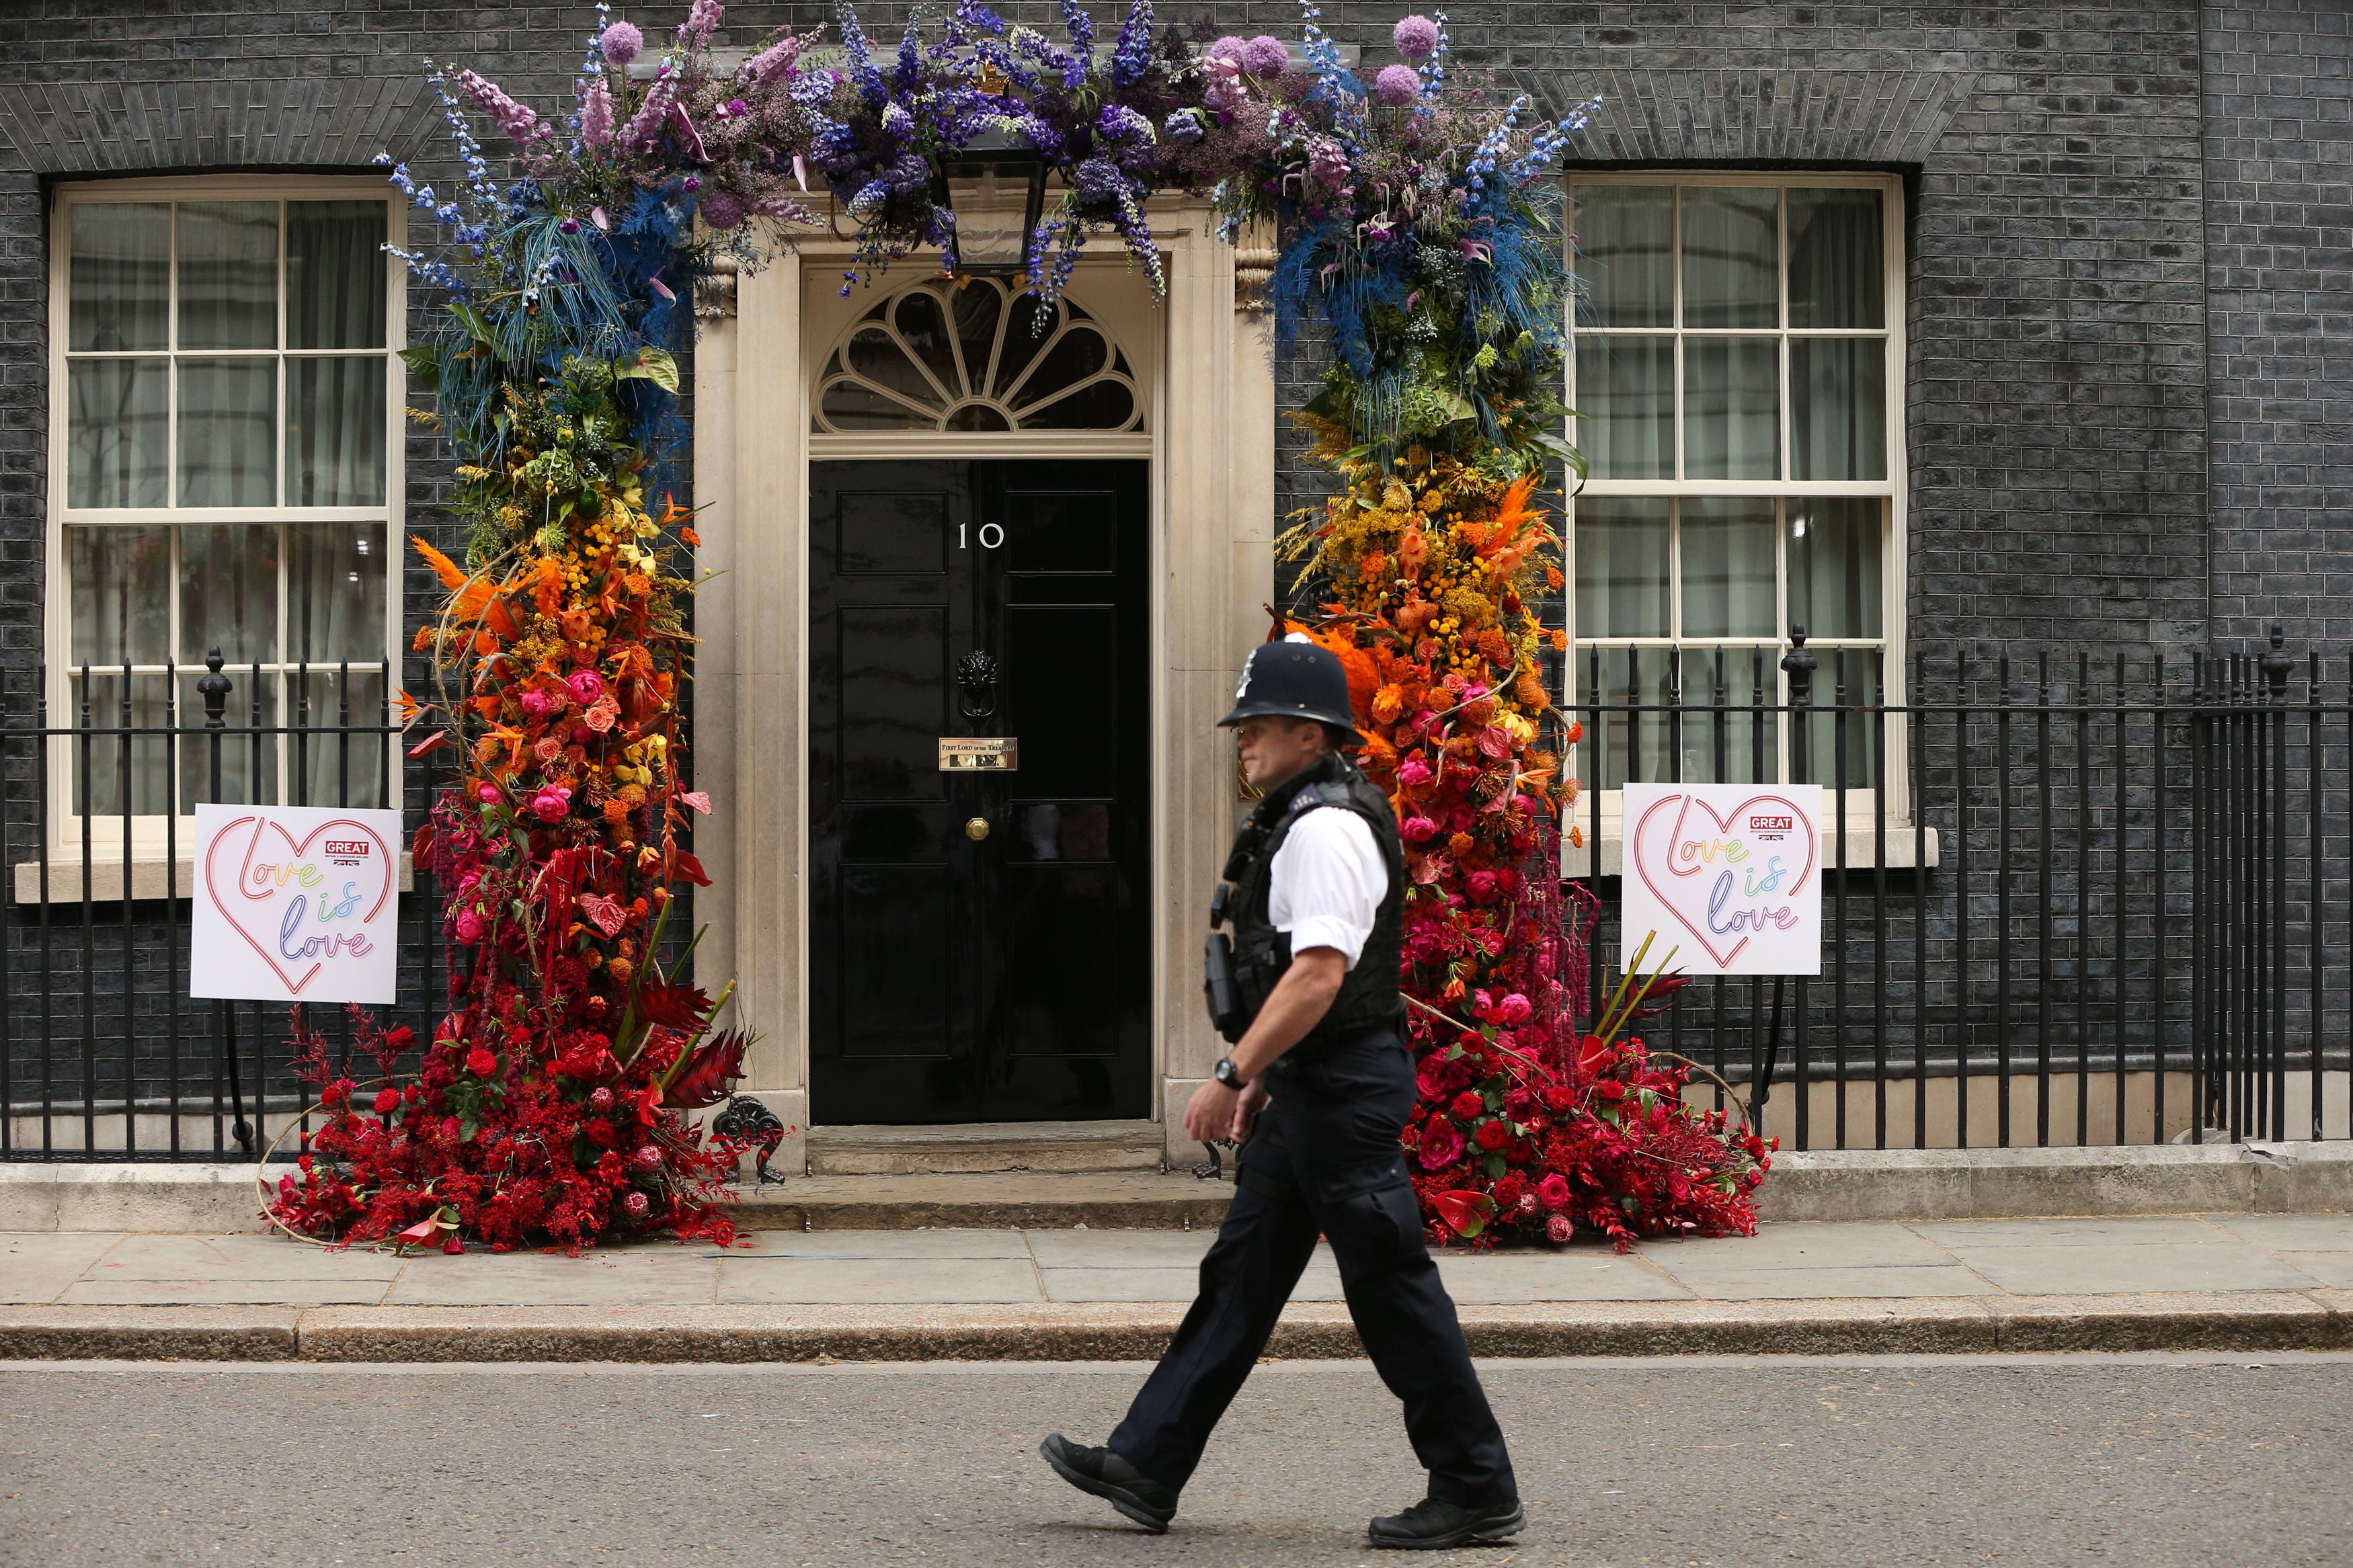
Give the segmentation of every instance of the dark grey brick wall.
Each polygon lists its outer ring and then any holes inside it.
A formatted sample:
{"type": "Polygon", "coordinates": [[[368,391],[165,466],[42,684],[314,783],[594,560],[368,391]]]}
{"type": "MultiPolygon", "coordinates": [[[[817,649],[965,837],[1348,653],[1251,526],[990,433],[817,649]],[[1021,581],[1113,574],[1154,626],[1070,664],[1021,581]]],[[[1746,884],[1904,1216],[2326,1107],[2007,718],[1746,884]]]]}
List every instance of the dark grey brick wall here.
{"type": "Polygon", "coordinates": [[[2217,640],[2252,638],[2276,619],[2298,640],[2341,649],[2353,630],[2353,11],[2338,0],[2284,0],[2274,5],[2218,5],[2208,9],[2204,39],[2206,229],[2210,349],[2211,353],[2212,624],[2217,640]]]}

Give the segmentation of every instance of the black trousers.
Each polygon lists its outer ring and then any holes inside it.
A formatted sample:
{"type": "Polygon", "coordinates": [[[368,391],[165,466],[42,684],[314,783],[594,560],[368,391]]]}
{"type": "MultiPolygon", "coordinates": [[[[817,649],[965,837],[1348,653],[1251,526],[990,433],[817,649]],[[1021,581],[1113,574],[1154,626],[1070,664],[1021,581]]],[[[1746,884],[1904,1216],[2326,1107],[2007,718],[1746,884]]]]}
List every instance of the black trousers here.
{"type": "Polygon", "coordinates": [[[1332,1244],[1352,1318],[1377,1372],[1402,1404],[1409,1441],[1430,1476],[1430,1496],[1466,1506],[1511,1500],[1517,1489],[1503,1437],[1471,1363],[1456,1311],[1423,1242],[1421,1222],[1397,1142],[1417,1094],[1409,1052],[1386,1030],[1351,1039],[1324,1058],[1273,1079],[1273,1099],[1244,1152],[1232,1205],[1201,1266],[1199,1293],[1165,1355],[1108,1444],[1145,1476],[1181,1489],[1194,1471],[1215,1426],[1260,1356],[1321,1235],[1332,1244]]]}

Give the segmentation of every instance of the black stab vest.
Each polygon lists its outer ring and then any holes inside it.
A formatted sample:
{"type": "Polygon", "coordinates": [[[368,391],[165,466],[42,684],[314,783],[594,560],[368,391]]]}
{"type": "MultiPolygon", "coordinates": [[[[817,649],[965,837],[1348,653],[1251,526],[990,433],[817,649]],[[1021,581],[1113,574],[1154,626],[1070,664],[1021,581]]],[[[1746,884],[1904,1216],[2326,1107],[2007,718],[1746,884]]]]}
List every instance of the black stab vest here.
{"type": "Polygon", "coordinates": [[[1258,803],[1240,833],[1223,876],[1236,889],[1232,910],[1236,980],[1244,1009],[1252,1019],[1292,960],[1289,935],[1271,925],[1269,909],[1272,863],[1293,825],[1314,809],[1344,809],[1358,816],[1371,829],[1387,873],[1388,885],[1364,947],[1322,1021],[1286,1056],[1306,1061],[1345,1037],[1397,1024],[1405,1008],[1399,987],[1405,877],[1401,839],[1390,801],[1348,759],[1335,752],[1282,783],[1258,803]]]}

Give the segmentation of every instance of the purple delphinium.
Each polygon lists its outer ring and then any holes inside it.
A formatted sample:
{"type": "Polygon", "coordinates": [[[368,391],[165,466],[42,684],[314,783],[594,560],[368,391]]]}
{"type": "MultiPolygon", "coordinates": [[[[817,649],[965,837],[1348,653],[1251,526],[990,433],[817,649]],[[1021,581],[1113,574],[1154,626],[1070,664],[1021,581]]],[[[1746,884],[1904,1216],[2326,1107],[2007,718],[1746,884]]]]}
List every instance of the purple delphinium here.
{"type": "Polygon", "coordinates": [[[624,68],[642,53],[644,43],[643,34],[636,26],[626,21],[616,21],[608,25],[601,35],[599,47],[607,62],[617,68],[624,68]]]}
{"type": "Polygon", "coordinates": [[[1269,35],[1261,35],[1250,39],[1243,47],[1240,63],[1250,75],[1262,79],[1280,77],[1289,65],[1289,50],[1282,41],[1269,35]]]}
{"type": "Polygon", "coordinates": [[[1393,43],[1398,53],[1411,61],[1428,58],[1436,51],[1440,39],[1439,26],[1427,16],[1416,14],[1406,16],[1398,23],[1393,31],[1393,43]]]}
{"type": "Polygon", "coordinates": [[[1374,96],[1382,103],[1391,107],[1402,107],[1412,102],[1420,94],[1421,83],[1419,74],[1409,65],[1392,64],[1382,68],[1376,78],[1374,96]]]}

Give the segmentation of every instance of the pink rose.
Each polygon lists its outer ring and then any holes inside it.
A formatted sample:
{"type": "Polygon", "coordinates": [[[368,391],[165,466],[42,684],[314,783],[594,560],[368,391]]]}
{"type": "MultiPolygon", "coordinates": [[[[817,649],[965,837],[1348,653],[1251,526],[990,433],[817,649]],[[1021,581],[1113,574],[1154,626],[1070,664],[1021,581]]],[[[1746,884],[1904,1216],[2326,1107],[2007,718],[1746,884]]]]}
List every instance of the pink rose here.
{"type": "Polygon", "coordinates": [[[1435,1119],[1425,1124],[1419,1157],[1424,1169],[1434,1172],[1445,1169],[1457,1162],[1462,1153],[1464,1142],[1461,1131],[1451,1121],[1435,1119]]]}
{"type": "Polygon", "coordinates": [[[586,711],[585,718],[587,727],[599,733],[608,731],[617,720],[619,711],[617,703],[608,691],[597,697],[586,711]]]}
{"type": "Polygon", "coordinates": [[[567,811],[572,791],[566,786],[545,785],[535,794],[531,802],[531,809],[542,821],[552,822],[561,819],[567,811]]]}
{"type": "Polygon", "coordinates": [[[1426,842],[1435,837],[1439,831],[1438,825],[1430,818],[1419,815],[1407,819],[1401,826],[1401,835],[1409,841],[1416,843],[1426,842]]]}
{"type": "Polygon", "coordinates": [[[501,792],[496,784],[486,782],[478,787],[478,797],[484,805],[495,805],[501,800],[501,792]]]}
{"type": "Polygon", "coordinates": [[[1432,771],[1423,760],[1417,756],[1407,760],[1399,768],[1397,774],[1397,781],[1401,787],[1411,788],[1427,784],[1433,776],[1432,771]]]}
{"type": "Polygon", "coordinates": [[[1556,1171],[1544,1177],[1536,1185],[1535,1194],[1546,1208],[1556,1210],[1566,1207],[1570,1200],[1571,1193],[1566,1176],[1556,1171]]]}
{"type": "Polygon", "coordinates": [[[1515,992],[1504,997],[1497,1005],[1496,1010],[1498,1020],[1507,1025],[1517,1025],[1527,1021],[1533,1015],[1532,1005],[1525,994],[1515,992]]]}
{"type": "Polygon", "coordinates": [[[458,917],[455,926],[456,933],[459,941],[470,944],[480,941],[483,933],[484,926],[483,918],[478,910],[470,908],[462,911],[458,917]]]}
{"type": "Polygon", "coordinates": [[[604,691],[605,684],[601,676],[594,670],[581,670],[571,676],[566,682],[567,689],[574,700],[584,708],[595,702],[604,691]]]}
{"type": "Polygon", "coordinates": [[[1425,1098],[1433,1100],[1450,1092],[1448,1065],[1441,1056],[1434,1054],[1421,1060],[1417,1074],[1417,1081],[1419,1093],[1425,1098]]]}
{"type": "Polygon", "coordinates": [[[521,700],[521,707],[525,715],[532,718],[543,717],[551,709],[553,702],[547,694],[537,689],[524,691],[521,700]]]}

